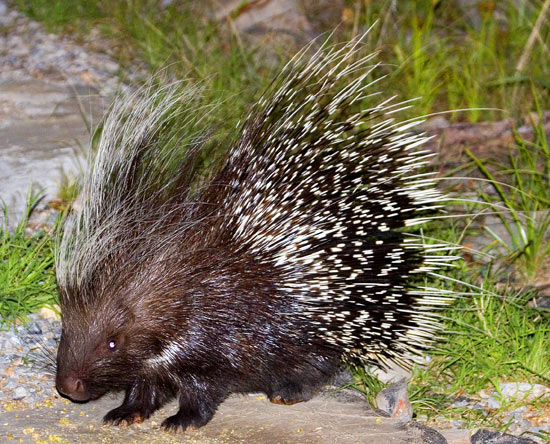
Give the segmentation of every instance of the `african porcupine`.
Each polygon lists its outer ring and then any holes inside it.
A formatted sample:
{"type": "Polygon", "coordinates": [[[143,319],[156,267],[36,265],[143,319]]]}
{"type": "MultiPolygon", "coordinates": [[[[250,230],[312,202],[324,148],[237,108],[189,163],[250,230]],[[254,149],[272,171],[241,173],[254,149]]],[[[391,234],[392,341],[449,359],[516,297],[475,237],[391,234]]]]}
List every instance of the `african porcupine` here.
{"type": "Polygon", "coordinates": [[[241,125],[240,136],[208,180],[200,180],[196,159],[207,140],[193,96],[198,92],[188,87],[182,95],[175,86],[139,92],[116,101],[103,125],[94,162],[84,182],[81,206],[68,216],[56,255],[63,325],[57,360],[57,390],[75,400],[95,399],[110,391],[125,391],[124,403],[104,416],[111,423],[142,421],[172,398],[179,397],[180,411],[162,423],[167,428],[202,426],[210,420],[219,404],[231,393],[264,391],[273,402],[291,403],[309,399],[317,387],[330,379],[343,361],[403,363],[410,354],[428,345],[437,326],[433,308],[451,298],[434,290],[409,287],[410,274],[430,269],[449,258],[434,256],[418,237],[398,229],[424,222],[442,200],[430,176],[416,172],[431,154],[416,149],[426,138],[407,131],[415,122],[396,123],[390,115],[405,105],[387,100],[372,108],[361,109],[361,102],[373,82],[367,82],[377,65],[371,64],[373,56],[357,58],[358,39],[345,45],[321,50],[307,58],[305,49],[286,66],[241,125]]]}

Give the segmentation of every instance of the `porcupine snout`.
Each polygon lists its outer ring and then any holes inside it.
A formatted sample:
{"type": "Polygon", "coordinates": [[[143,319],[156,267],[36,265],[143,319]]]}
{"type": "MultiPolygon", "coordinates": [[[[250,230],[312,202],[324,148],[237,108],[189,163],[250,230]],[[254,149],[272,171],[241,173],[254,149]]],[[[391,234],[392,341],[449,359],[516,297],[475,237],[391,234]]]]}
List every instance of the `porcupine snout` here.
{"type": "Polygon", "coordinates": [[[86,401],[90,399],[90,396],[87,389],[85,384],[82,379],[76,376],[72,375],[61,375],[59,373],[56,382],[56,389],[62,396],[67,397],[75,401],[86,401]]]}

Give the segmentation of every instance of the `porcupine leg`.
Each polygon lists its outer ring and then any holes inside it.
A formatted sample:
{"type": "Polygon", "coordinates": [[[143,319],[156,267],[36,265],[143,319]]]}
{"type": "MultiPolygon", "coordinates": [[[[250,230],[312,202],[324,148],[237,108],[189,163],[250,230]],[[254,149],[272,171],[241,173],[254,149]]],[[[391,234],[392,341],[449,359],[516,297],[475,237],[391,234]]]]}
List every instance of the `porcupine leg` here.
{"type": "Polygon", "coordinates": [[[211,420],[217,408],[228,395],[227,391],[218,384],[205,384],[195,383],[194,385],[190,385],[180,392],[179,403],[179,409],[176,414],[165,419],[162,424],[162,427],[170,431],[183,430],[202,427],[211,420]]]}
{"type": "Polygon", "coordinates": [[[164,405],[171,397],[166,395],[167,391],[161,390],[154,384],[143,381],[139,381],[127,389],[123,403],[118,407],[108,412],[104,417],[104,422],[108,424],[119,425],[124,424],[129,425],[135,423],[140,423],[149,418],[152,413],[164,405]]]}

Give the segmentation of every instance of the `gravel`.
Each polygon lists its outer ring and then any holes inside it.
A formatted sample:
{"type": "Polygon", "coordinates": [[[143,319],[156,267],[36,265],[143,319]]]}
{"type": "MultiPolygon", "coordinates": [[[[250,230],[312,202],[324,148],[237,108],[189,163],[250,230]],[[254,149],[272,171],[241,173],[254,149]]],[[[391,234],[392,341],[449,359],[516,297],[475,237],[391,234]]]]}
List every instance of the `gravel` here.
{"type": "Polygon", "coordinates": [[[31,407],[38,403],[46,402],[58,396],[54,390],[53,363],[61,331],[61,321],[51,315],[52,311],[44,310],[40,313],[30,314],[30,323],[8,327],[4,325],[0,334],[0,410],[6,411],[31,407]],[[44,317],[44,313],[48,313],[48,317],[44,317]]]}

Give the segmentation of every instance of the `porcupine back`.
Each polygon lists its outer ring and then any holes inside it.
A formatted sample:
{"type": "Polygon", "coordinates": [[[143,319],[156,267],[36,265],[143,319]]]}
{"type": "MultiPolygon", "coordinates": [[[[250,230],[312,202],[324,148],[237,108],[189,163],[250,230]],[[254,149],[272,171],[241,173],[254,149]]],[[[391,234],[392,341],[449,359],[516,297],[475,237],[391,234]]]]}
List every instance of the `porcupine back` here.
{"type": "Polygon", "coordinates": [[[280,272],[279,289],[300,307],[299,312],[309,327],[311,337],[320,338],[342,350],[344,359],[385,364],[390,360],[406,367],[413,355],[430,344],[438,327],[436,308],[450,302],[452,296],[434,288],[411,288],[411,278],[415,274],[432,270],[457,258],[435,253],[446,245],[424,245],[419,236],[400,229],[425,223],[445,199],[434,187],[432,174],[419,172],[419,167],[428,163],[432,153],[418,148],[427,138],[409,131],[420,121],[396,122],[391,115],[408,105],[387,99],[370,108],[361,108],[361,102],[377,83],[375,55],[357,58],[360,40],[326,51],[320,50],[309,59],[301,52],[290,62],[246,119],[241,138],[231,152],[225,167],[214,181],[226,183],[231,192],[218,194],[222,224],[242,251],[252,252],[280,272]]]}
{"type": "Polygon", "coordinates": [[[409,130],[418,122],[395,122],[393,114],[408,105],[388,99],[364,110],[361,105],[366,95],[375,95],[373,84],[377,83],[375,55],[358,58],[359,39],[344,45],[320,50],[309,57],[310,46],[300,53],[286,66],[240,126],[240,136],[207,183],[199,182],[195,158],[207,138],[200,128],[202,111],[193,104],[196,90],[190,89],[182,96],[176,88],[165,87],[143,101],[138,93],[117,103],[102,130],[111,137],[102,137],[92,170],[85,183],[82,210],[68,220],[58,256],[58,278],[61,286],[81,289],[70,292],[86,299],[86,289],[98,284],[101,274],[115,275],[136,251],[156,258],[175,238],[183,238],[200,223],[210,228],[198,230],[204,244],[215,250],[220,243],[236,257],[245,255],[274,272],[277,298],[282,294],[293,306],[288,315],[299,317],[312,342],[325,342],[342,351],[344,359],[384,363],[392,360],[404,366],[415,352],[429,345],[438,326],[434,309],[449,302],[450,296],[429,288],[410,288],[411,276],[454,258],[430,255],[440,246],[425,246],[419,236],[400,229],[425,222],[444,199],[435,189],[431,175],[418,173],[431,154],[419,148],[426,138],[409,130]],[[171,133],[174,119],[180,119],[176,133],[171,133]]]}

